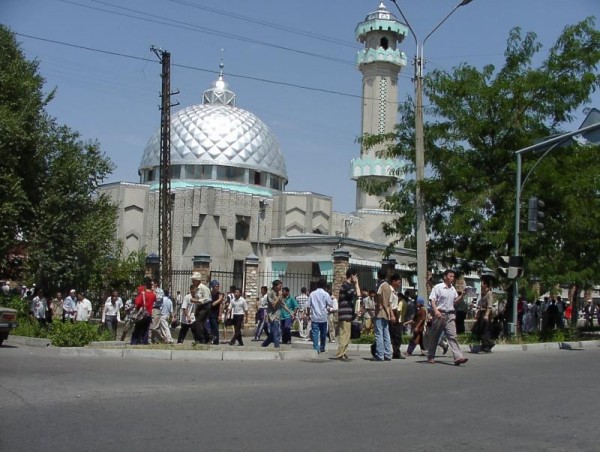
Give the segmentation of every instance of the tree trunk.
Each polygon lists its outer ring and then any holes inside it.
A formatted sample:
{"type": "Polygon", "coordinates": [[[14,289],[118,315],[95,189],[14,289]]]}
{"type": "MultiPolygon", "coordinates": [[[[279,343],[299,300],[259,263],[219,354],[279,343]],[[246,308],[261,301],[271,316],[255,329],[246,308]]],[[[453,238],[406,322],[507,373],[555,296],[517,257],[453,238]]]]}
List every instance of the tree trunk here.
{"type": "Polygon", "coordinates": [[[571,286],[571,294],[570,292],[571,300],[572,311],[571,318],[571,327],[576,328],[578,323],[579,303],[579,299],[580,287],[577,283],[571,286]]]}

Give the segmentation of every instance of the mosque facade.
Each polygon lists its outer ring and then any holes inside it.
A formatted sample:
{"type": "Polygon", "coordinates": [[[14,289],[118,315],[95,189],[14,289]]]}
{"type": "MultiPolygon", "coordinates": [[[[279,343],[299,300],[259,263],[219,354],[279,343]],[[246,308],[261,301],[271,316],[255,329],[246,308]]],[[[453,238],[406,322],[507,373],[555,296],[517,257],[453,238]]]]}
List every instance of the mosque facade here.
{"type": "MultiPolygon", "coordinates": [[[[288,180],[283,149],[267,125],[252,113],[237,106],[237,96],[229,87],[221,66],[219,77],[203,94],[201,103],[181,109],[171,115],[171,184],[173,200],[172,225],[172,269],[191,269],[194,256],[210,256],[212,268],[239,272],[248,256],[257,259],[261,271],[270,272],[315,273],[315,267],[321,276],[331,277],[333,272],[332,251],[343,247],[350,254],[350,265],[376,267],[381,264],[383,251],[391,239],[382,232],[382,222],[392,219],[392,213],[381,208],[383,197],[367,194],[356,184],[356,210],[350,213],[334,212],[332,197],[310,192],[286,191],[288,180]]],[[[357,40],[365,45],[357,54],[357,66],[362,74],[363,101],[361,134],[391,133],[398,119],[398,73],[406,64],[406,56],[397,48],[409,30],[382,4],[357,25],[355,32],[357,40]]],[[[139,169],[140,183],[118,182],[102,186],[102,192],[108,194],[118,207],[117,238],[123,241],[126,251],[144,250],[158,255],[160,143],[158,131],[149,141],[143,152],[139,169]]],[[[362,179],[396,179],[402,176],[402,161],[377,158],[378,148],[363,148],[350,163],[350,177],[358,182],[362,179]]],[[[414,251],[398,247],[391,257],[404,275],[404,287],[414,286],[414,251]]]]}

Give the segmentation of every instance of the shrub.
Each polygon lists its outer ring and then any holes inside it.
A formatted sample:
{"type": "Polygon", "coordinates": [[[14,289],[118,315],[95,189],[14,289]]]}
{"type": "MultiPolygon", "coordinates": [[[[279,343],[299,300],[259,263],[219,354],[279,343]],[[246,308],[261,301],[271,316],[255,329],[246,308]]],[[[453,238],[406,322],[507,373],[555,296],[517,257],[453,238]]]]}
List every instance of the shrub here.
{"type": "Polygon", "coordinates": [[[13,329],[10,334],[12,335],[29,337],[38,338],[47,338],[47,329],[41,327],[37,320],[29,316],[19,316],[18,314],[17,319],[18,324],[17,328],[13,329]]]}
{"type": "Polygon", "coordinates": [[[362,334],[359,338],[351,340],[351,343],[356,344],[371,344],[375,342],[374,334],[362,334]]]}
{"type": "Polygon", "coordinates": [[[64,347],[79,347],[87,345],[92,342],[97,341],[108,341],[112,340],[112,335],[106,330],[99,332],[98,325],[91,324],[86,322],[77,322],[73,323],[67,322],[54,322],[49,329],[48,338],[52,341],[52,345],[64,347]]]}

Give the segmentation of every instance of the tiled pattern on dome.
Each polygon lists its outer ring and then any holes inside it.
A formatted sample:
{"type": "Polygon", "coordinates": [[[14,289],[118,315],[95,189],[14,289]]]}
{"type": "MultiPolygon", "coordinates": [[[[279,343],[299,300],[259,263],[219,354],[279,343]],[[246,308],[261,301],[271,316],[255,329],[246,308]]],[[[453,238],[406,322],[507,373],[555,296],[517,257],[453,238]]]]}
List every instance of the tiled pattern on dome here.
{"type": "MultiPolygon", "coordinates": [[[[249,168],[287,178],[285,163],[278,141],[265,124],[253,114],[240,108],[225,105],[201,104],[185,108],[173,115],[171,122],[171,164],[215,164],[249,168]]],[[[160,165],[160,137],[158,132],[148,141],[139,168],[152,168],[160,165]]]]}

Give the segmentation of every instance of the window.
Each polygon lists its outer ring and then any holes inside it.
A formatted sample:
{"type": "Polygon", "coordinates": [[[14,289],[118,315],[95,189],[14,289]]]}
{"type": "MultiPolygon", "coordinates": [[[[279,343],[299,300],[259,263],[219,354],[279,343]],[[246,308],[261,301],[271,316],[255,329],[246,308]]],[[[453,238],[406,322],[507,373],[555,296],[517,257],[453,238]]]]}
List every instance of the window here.
{"type": "Polygon", "coordinates": [[[266,182],[266,174],[253,170],[249,170],[249,182],[255,185],[260,185],[264,186],[266,182]]]}
{"type": "Polygon", "coordinates": [[[239,219],[236,223],[235,239],[244,241],[248,240],[250,231],[249,218],[246,217],[239,219]]]}
{"type": "Polygon", "coordinates": [[[194,179],[203,180],[212,178],[212,165],[184,165],[184,174],[182,178],[189,179],[194,179]]]}
{"type": "Polygon", "coordinates": [[[282,190],[282,178],[272,175],[271,176],[271,186],[270,188],[277,190],[282,190]]]}
{"type": "Polygon", "coordinates": [[[312,273],[311,271],[312,277],[318,278],[321,277],[321,273],[319,263],[317,262],[312,262],[312,273]]]}
{"type": "Polygon", "coordinates": [[[387,50],[389,45],[388,39],[386,37],[382,37],[380,41],[380,45],[383,49],[387,50]]]}
{"type": "Polygon", "coordinates": [[[181,165],[174,165],[172,166],[171,167],[171,178],[174,179],[180,179],[181,171],[181,165]]]}
{"type": "Polygon", "coordinates": [[[226,166],[217,166],[217,180],[227,181],[238,182],[244,183],[245,172],[245,168],[241,168],[226,166]]]}

